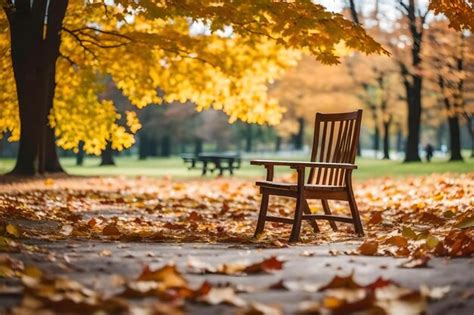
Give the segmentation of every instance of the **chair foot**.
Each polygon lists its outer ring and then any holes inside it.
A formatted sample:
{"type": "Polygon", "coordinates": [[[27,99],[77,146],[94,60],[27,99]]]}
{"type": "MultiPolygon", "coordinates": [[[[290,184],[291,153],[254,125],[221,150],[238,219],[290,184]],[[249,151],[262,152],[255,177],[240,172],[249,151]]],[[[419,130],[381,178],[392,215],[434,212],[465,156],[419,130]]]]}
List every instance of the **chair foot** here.
{"type": "Polygon", "coordinates": [[[352,190],[350,190],[348,194],[348,200],[351,212],[353,219],[354,228],[355,232],[358,236],[364,236],[364,232],[359,213],[358,209],[352,190]]]}
{"type": "Polygon", "coordinates": [[[295,243],[299,242],[299,232],[297,236],[295,233],[295,235],[292,233],[289,239],[289,243],[295,243]]]}
{"type": "Polygon", "coordinates": [[[297,200],[296,205],[294,219],[290,237],[289,240],[290,243],[294,243],[299,241],[300,234],[302,221],[302,215],[304,208],[305,210],[305,205],[306,201],[303,196],[300,196],[297,200]]]}

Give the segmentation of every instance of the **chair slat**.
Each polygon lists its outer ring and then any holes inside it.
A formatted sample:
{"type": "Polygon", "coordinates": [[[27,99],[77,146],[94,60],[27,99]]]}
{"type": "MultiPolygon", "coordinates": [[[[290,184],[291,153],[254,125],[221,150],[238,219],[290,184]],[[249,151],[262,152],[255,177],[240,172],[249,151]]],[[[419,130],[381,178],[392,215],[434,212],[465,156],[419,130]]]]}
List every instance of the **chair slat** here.
{"type": "MultiPolygon", "coordinates": [[[[329,137],[328,148],[325,162],[330,162],[332,151],[333,137],[334,133],[334,129],[335,121],[330,121],[332,122],[329,122],[331,127],[330,130],[329,137]]],[[[328,172],[329,172],[329,176],[327,184],[330,185],[332,185],[332,180],[334,169],[329,169],[328,172]]]]}

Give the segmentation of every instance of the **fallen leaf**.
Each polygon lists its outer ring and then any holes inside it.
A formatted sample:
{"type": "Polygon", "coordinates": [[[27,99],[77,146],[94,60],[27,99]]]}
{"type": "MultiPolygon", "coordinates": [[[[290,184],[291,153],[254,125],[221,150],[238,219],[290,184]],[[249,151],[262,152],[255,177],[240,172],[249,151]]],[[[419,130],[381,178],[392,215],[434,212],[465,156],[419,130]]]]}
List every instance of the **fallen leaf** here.
{"type": "Polygon", "coordinates": [[[252,302],[250,305],[244,308],[239,309],[236,314],[239,315],[282,315],[284,314],[281,308],[277,306],[273,306],[267,305],[260,303],[252,302]]]}
{"type": "Polygon", "coordinates": [[[166,288],[188,288],[188,283],[177,269],[175,265],[170,264],[164,266],[161,268],[154,270],[152,270],[147,264],[143,269],[141,273],[137,279],[137,281],[155,281],[160,283],[166,288]]]}
{"type": "Polygon", "coordinates": [[[330,282],[320,288],[319,291],[324,291],[330,289],[338,289],[342,288],[349,289],[357,289],[362,287],[362,286],[356,283],[353,278],[353,273],[352,273],[348,276],[341,276],[335,275],[330,282]]]}
{"type": "Polygon", "coordinates": [[[457,228],[464,229],[472,227],[474,227],[474,216],[469,216],[471,217],[466,217],[461,220],[460,221],[456,223],[455,227],[457,228]]]}
{"type": "Polygon", "coordinates": [[[199,295],[196,299],[197,301],[205,303],[212,305],[216,305],[224,303],[232,305],[241,307],[247,304],[243,299],[237,296],[233,288],[229,287],[219,288],[212,287],[209,291],[202,295],[199,295]]]}
{"type": "Polygon", "coordinates": [[[103,235],[112,236],[121,235],[121,233],[116,224],[114,223],[110,223],[103,228],[102,233],[103,235]]]}
{"type": "Polygon", "coordinates": [[[372,256],[376,254],[377,254],[378,248],[378,243],[375,241],[365,240],[357,249],[358,252],[363,255],[372,256]]]}
{"type": "Polygon", "coordinates": [[[439,300],[446,296],[449,292],[450,292],[451,288],[449,285],[440,287],[431,287],[431,288],[425,285],[421,285],[420,288],[420,292],[425,296],[432,300],[439,300]]]}
{"type": "Polygon", "coordinates": [[[20,232],[18,228],[12,224],[7,224],[6,226],[6,230],[8,234],[13,236],[17,238],[20,237],[20,232]]]}

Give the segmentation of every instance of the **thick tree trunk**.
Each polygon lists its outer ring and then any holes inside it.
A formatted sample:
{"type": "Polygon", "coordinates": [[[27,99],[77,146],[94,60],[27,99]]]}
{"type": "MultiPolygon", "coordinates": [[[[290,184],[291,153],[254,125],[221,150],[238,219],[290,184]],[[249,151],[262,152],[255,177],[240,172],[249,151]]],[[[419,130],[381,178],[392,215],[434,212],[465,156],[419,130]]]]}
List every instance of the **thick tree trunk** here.
{"type": "Polygon", "coordinates": [[[105,149],[102,152],[101,157],[101,161],[100,166],[106,166],[115,165],[114,157],[113,154],[113,150],[110,142],[108,142],[105,149]]]}
{"type": "Polygon", "coordinates": [[[84,162],[84,151],[83,147],[84,143],[82,141],[79,143],[78,152],[76,155],[76,165],[78,166],[82,166],[84,162]]]}
{"type": "Polygon", "coordinates": [[[44,144],[45,144],[44,149],[45,150],[44,155],[45,162],[44,163],[44,170],[48,173],[64,173],[64,169],[62,168],[60,163],[59,158],[57,151],[56,142],[54,131],[48,124],[47,119],[47,115],[49,114],[53,107],[56,85],[55,78],[56,70],[56,66],[55,61],[52,65],[52,69],[49,73],[47,103],[47,110],[45,114],[46,118],[45,124],[45,128],[43,136],[45,137],[44,144]]]}
{"type": "Polygon", "coordinates": [[[422,78],[417,76],[413,87],[406,92],[412,95],[408,95],[409,102],[408,107],[408,134],[405,151],[405,162],[421,161],[419,154],[420,128],[422,107],[421,106],[421,94],[422,78]]]}
{"type": "Polygon", "coordinates": [[[298,119],[298,123],[299,127],[298,132],[294,137],[294,146],[296,150],[302,150],[304,146],[304,139],[305,125],[305,121],[303,117],[299,117],[298,119]]]}
{"type": "Polygon", "coordinates": [[[54,97],[55,83],[55,64],[59,55],[60,37],[60,32],[68,1],[53,1],[47,6],[48,1],[34,1],[32,5],[30,1],[18,0],[13,6],[4,8],[10,26],[11,54],[19,106],[21,131],[20,132],[20,142],[16,165],[11,173],[28,175],[43,174],[47,172],[62,172],[60,165],[54,141],[54,132],[48,126],[48,114],[51,108],[54,97]],[[47,29],[45,25],[45,19],[47,15],[47,29]]]}
{"type": "Polygon", "coordinates": [[[390,148],[390,130],[391,120],[387,120],[389,121],[384,121],[383,126],[383,159],[390,159],[390,152],[389,154],[390,148]]]}
{"type": "Polygon", "coordinates": [[[423,82],[423,78],[418,72],[422,61],[421,56],[421,51],[423,36],[425,16],[423,17],[417,16],[419,9],[415,0],[409,0],[406,15],[408,19],[408,27],[410,31],[412,41],[411,54],[411,68],[415,70],[409,71],[406,65],[401,62],[401,71],[404,83],[408,108],[408,122],[407,120],[408,134],[405,149],[405,162],[412,162],[421,161],[419,153],[420,130],[422,106],[422,96],[421,94],[423,82]]]}
{"type": "Polygon", "coordinates": [[[454,116],[452,117],[448,117],[449,134],[450,144],[450,150],[451,154],[450,161],[462,161],[463,159],[461,153],[461,152],[460,129],[458,116],[454,116]]]}

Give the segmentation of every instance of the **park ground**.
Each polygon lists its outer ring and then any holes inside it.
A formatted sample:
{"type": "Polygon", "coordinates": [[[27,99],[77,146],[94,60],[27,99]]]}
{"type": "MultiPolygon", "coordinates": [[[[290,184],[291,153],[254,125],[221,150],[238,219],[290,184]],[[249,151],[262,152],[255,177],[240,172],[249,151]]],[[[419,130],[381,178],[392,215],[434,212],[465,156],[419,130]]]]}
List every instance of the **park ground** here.
{"type": "MultiPolygon", "coordinates": [[[[177,179],[185,179],[200,178],[200,170],[188,170],[180,157],[175,156],[168,158],[148,158],[140,161],[136,156],[123,156],[115,158],[117,166],[99,166],[101,160],[96,157],[87,157],[82,166],[75,166],[75,158],[69,157],[61,157],[61,163],[68,173],[72,175],[91,176],[114,176],[118,175],[131,177],[135,176],[170,177],[177,179]]],[[[404,164],[399,160],[384,160],[364,157],[357,160],[359,168],[354,174],[355,180],[361,180],[384,176],[391,177],[402,177],[410,175],[428,175],[434,173],[466,173],[474,170],[474,158],[469,158],[469,152],[465,150],[464,155],[466,157],[464,162],[448,162],[446,157],[437,157],[430,163],[425,162],[404,164]]],[[[265,175],[262,167],[249,165],[249,159],[255,158],[297,160],[307,160],[307,154],[293,154],[286,156],[267,155],[244,156],[241,169],[237,171],[235,176],[239,178],[257,178],[265,175]]],[[[14,167],[14,159],[0,159],[0,173],[6,173],[14,167]]],[[[287,174],[291,171],[286,168],[281,168],[278,173],[287,174]]]]}
{"type": "MultiPolygon", "coordinates": [[[[474,277],[472,272],[474,248],[474,178],[472,159],[462,163],[433,162],[403,165],[399,162],[361,159],[356,174],[355,191],[366,233],[363,238],[354,235],[351,226],[340,224],[336,233],[324,222],[320,223],[321,233],[316,234],[306,225],[299,244],[288,244],[289,227],[278,223],[268,223],[264,235],[252,238],[260,198],[253,182],[262,171],[246,165],[233,177],[207,176],[204,182],[197,171],[187,171],[179,159],[154,159],[138,162],[131,157],[117,158],[118,167],[97,168],[98,160],[88,159],[84,167],[74,167],[72,158],[62,161],[71,174],[83,176],[25,179],[3,177],[0,186],[0,314],[101,313],[110,314],[344,314],[474,314],[474,277]]],[[[294,203],[288,199],[274,198],[269,211],[284,216],[291,216],[294,203]]],[[[332,207],[336,214],[347,213],[346,205],[333,202],[332,207]]],[[[282,170],[281,181],[295,180],[291,174],[282,170]]],[[[319,203],[309,202],[312,212],[321,211],[319,203]]],[[[12,165],[3,161],[0,167],[4,170],[12,165]]]]}

